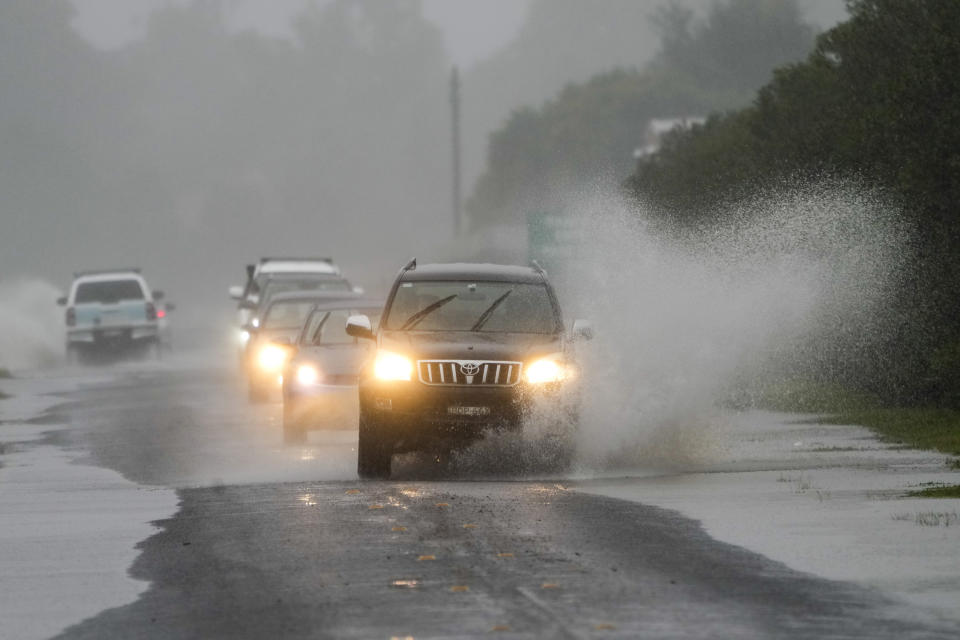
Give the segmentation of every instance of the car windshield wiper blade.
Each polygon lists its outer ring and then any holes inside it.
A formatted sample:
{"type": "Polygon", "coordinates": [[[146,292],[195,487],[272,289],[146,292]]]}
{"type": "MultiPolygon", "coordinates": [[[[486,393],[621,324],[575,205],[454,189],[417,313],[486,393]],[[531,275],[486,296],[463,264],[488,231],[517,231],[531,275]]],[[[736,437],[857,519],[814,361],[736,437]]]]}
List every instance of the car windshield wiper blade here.
{"type": "Polygon", "coordinates": [[[471,331],[479,331],[503,301],[512,293],[513,289],[510,289],[495,300],[481,315],[477,320],[475,324],[471,327],[471,331]]]}
{"type": "Polygon", "coordinates": [[[412,315],[402,325],[399,330],[401,331],[409,329],[414,327],[429,314],[443,306],[459,296],[454,294],[436,301],[412,315]]]}

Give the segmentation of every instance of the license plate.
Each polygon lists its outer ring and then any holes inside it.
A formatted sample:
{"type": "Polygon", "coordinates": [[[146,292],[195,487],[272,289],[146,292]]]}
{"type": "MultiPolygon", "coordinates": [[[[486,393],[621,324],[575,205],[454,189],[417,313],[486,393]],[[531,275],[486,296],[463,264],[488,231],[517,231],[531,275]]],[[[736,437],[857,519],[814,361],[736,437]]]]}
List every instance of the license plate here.
{"type": "Polygon", "coordinates": [[[120,337],[124,335],[124,331],[121,329],[117,329],[115,330],[104,330],[101,335],[106,338],[115,338],[120,337]]]}
{"type": "Polygon", "coordinates": [[[469,416],[486,416],[490,414],[490,408],[485,406],[448,406],[448,415],[469,416]]]}
{"type": "Polygon", "coordinates": [[[116,312],[111,313],[105,313],[101,314],[100,318],[100,326],[108,326],[122,324],[124,323],[125,319],[123,316],[116,312]]]}

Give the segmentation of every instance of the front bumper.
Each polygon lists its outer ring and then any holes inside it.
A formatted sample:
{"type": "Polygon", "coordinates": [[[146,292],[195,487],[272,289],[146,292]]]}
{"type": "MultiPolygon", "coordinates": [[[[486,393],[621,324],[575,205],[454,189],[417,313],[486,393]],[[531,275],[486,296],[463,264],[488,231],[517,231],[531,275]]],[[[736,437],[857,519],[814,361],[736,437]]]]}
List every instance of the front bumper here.
{"type": "Polygon", "coordinates": [[[283,377],[281,372],[277,370],[272,371],[268,371],[254,365],[246,367],[246,373],[250,387],[266,391],[269,390],[276,390],[280,389],[283,382],[283,377]]]}
{"type": "Polygon", "coordinates": [[[358,391],[356,385],[332,385],[318,384],[305,387],[296,383],[286,382],[284,386],[284,409],[285,415],[299,424],[311,429],[356,430],[358,425],[358,391]]]}
{"type": "Polygon", "coordinates": [[[464,446],[481,438],[488,431],[515,431],[521,429],[524,418],[536,401],[544,401],[568,404],[573,397],[569,385],[552,385],[541,387],[532,387],[522,384],[509,387],[479,387],[431,386],[412,381],[387,383],[371,382],[361,385],[359,393],[361,412],[373,422],[379,437],[393,443],[396,452],[437,449],[464,446]]]}

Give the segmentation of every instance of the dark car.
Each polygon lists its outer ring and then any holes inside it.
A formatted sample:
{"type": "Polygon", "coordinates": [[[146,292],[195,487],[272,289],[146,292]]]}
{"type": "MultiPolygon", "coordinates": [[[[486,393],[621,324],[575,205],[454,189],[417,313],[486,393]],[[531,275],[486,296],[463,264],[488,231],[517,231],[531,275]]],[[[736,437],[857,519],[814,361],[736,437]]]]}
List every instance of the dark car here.
{"type": "Polygon", "coordinates": [[[290,346],[300,333],[308,314],[318,302],[359,298],[359,294],[348,291],[295,291],[277,294],[266,304],[256,327],[251,324],[245,327],[249,337],[242,355],[243,368],[248,379],[249,397],[252,402],[264,402],[281,387],[282,370],[290,354],[290,346]]]}
{"type": "Polygon", "coordinates": [[[257,328],[262,314],[274,294],[299,290],[349,292],[358,290],[350,282],[343,277],[340,268],[329,258],[283,258],[269,257],[260,259],[259,263],[246,265],[247,280],[245,285],[230,286],[229,297],[238,301],[237,312],[238,341],[241,357],[250,336],[247,325],[257,328]]]}
{"type": "Polygon", "coordinates": [[[576,372],[572,358],[572,343],[579,338],[590,338],[590,326],[579,320],[570,335],[565,332],[559,302],[542,268],[483,264],[434,264],[417,266],[415,259],[401,270],[389,295],[376,333],[367,318],[358,315],[347,322],[347,334],[376,341],[376,348],[361,370],[359,384],[359,424],[358,469],[360,477],[390,477],[392,454],[411,451],[446,453],[480,439],[488,430],[519,430],[534,400],[545,398],[567,412],[577,411],[576,372]]]}
{"type": "Polygon", "coordinates": [[[377,323],[383,306],[383,300],[365,299],[351,299],[335,301],[320,301],[313,306],[295,343],[290,347],[293,351],[283,370],[283,433],[285,443],[292,444],[304,442],[308,431],[318,429],[357,429],[357,386],[359,371],[373,345],[370,341],[360,340],[346,333],[346,322],[352,316],[362,314],[377,323]]]}

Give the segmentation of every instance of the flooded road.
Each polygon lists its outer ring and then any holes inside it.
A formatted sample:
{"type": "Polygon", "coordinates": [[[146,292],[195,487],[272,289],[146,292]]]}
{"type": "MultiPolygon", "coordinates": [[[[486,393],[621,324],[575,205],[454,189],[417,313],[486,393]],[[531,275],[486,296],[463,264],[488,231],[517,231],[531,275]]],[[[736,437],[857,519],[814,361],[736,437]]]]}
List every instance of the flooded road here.
{"type": "Polygon", "coordinates": [[[217,637],[424,638],[502,635],[506,637],[809,638],[955,638],[958,626],[936,621],[874,589],[804,574],[756,553],[711,538],[697,521],[657,506],[575,491],[577,483],[566,479],[469,479],[408,465],[397,482],[359,482],[355,473],[355,433],[313,434],[307,447],[282,447],[278,405],[248,406],[241,386],[230,375],[210,369],[130,370],[112,382],[76,392],[56,413],[68,425],[54,436],[61,446],[89,452],[88,462],[114,469],[136,483],[176,487],[180,505],[174,517],[159,522],[160,532],[142,542],[131,575],[150,584],[134,603],[107,610],[65,630],[62,638],[144,637],[148,638],[217,637]]]}

